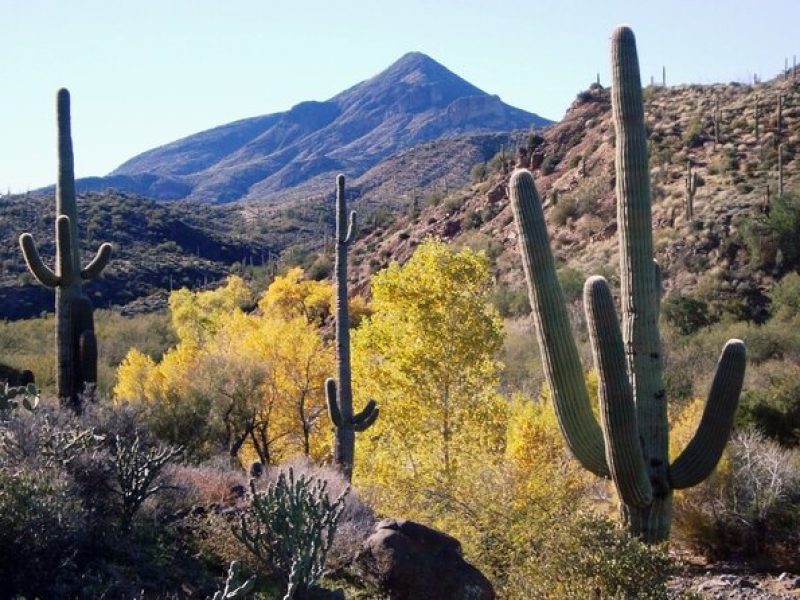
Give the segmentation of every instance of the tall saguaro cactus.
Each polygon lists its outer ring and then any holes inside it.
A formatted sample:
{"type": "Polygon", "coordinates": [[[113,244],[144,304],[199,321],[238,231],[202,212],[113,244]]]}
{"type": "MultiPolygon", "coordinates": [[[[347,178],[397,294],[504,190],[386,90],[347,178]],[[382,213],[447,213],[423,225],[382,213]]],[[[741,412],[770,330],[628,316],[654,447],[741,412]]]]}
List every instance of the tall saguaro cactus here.
{"type": "Polygon", "coordinates": [[[336,255],[334,271],[336,282],[336,341],[338,381],[330,377],[326,382],[326,391],[329,414],[336,431],[335,438],[334,459],[341,472],[350,480],[352,476],[355,447],[355,433],[364,431],[374,423],[378,416],[378,408],[374,400],[370,400],[362,411],[353,413],[350,350],[349,319],[347,281],[347,251],[355,235],[356,223],[356,214],[353,210],[349,216],[349,226],[347,213],[344,175],[340,174],[337,178],[336,217],[336,255]]]}
{"type": "Polygon", "coordinates": [[[744,376],[746,348],[740,340],[729,340],[723,349],[697,433],[673,464],[668,463],[667,402],[662,380],[662,356],[658,326],[661,282],[660,268],[654,263],[651,221],[651,203],[646,133],[634,33],[625,26],[615,29],[612,39],[612,106],[616,130],[617,212],[621,266],[622,328],[618,321],[611,292],[605,278],[589,277],[584,288],[584,300],[594,359],[599,375],[600,423],[594,418],[575,341],[572,337],[564,296],[557,277],[541,203],[530,172],[519,168],[511,177],[510,192],[541,354],[561,430],[573,454],[590,472],[613,479],[621,501],[621,514],[631,532],[650,544],[669,538],[672,490],[695,486],[713,471],[727,443],[744,376]]]}
{"type": "Polygon", "coordinates": [[[70,97],[67,89],[60,89],[57,94],[58,150],[58,177],[56,191],[55,245],[56,249],[55,270],[51,270],[43,263],[30,233],[21,234],[19,241],[26,264],[33,275],[42,285],[55,289],[56,330],[55,337],[57,360],[56,384],[58,396],[62,404],[80,412],[80,395],[97,382],[97,348],[94,330],[92,303],[82,292],[82,282],[97,277],[108,263],[112,248],[107,242],[101,245],[95,257],[85,268],[81,268],[77,220],[77,209],[70,118],[70,97]]]}

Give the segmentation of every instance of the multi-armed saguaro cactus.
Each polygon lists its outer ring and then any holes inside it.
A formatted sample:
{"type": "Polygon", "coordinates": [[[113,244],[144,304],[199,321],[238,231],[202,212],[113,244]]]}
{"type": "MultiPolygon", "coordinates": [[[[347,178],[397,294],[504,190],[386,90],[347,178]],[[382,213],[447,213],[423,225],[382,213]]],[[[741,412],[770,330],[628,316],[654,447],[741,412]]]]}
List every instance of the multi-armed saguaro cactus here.
{"type": "Polygon", "coordinates": [[[72,145],[70,127],[70,97],[67,89],[60,89],[57,95],[58,149],[58,178],[56,190],[56,248],[55,271],[45,266],[29,233],[20,235],[20,246],[29,270],[42,285],[55,288],[57,373],[56,378],[57,394],[62,404],[79,411],[81,394],[97,381],[97,349],[94,331],[92,303],[82,292],[82,282],[97,277],[107,264],[111,254],[111,246],[107,242],[101,245],[95,257],[85,268],[81,269],[77,219],[77,210],[72,145]]]}
{"type": "Polygon", "coordinates": [[[353,414],[350,349],[348,299],[347,284],[347,256],[348,248],[354,237],[356,225],[356,213],[352,210],[348,226],[345,190],[345,177],[341,173],[337,178],[336,217],[336,257],[335,262],[336,296],[336,339],[338,382],[330,377],[326,382],[326,390],[329,415],[336,429],[334,456],[335,462],[347,479],[351,480],[354,461],[355,441],[355,432],[364,431],[374,423],[378,415],[378,408],[374,400],[370,400],[361,412],[353,414]]]}
{"type": "Polygon", "coordinates": [[[668,461],[667,404],[662,379],[662,357],[658,328],[661,274],[653,259],[650,186],[642,96],[634,36],[631,30],[622,26],[613,33],[612,46],[613,77],[612,102],[616,130],[617,210],[622,287],[621,291],[623,323],[620,329],[610,289],[603,277],[590,277],[583,291],[593,353],[599,376],[601,425],[593,415],[582,369],[550,247],[543,212],[530,171],[516,170],[510,181],[511,201],[520,236],[520,244],[542,359],[562,432],[574,456],[594,474],[613,478],[622,504],[622,515],[630,531],[648,542],[659,542],[669,536],[672,490],[693,486],[713,472],[727,442],[744,376],[745,350],[743,342],[731,339],[723,349],[701,421],[694,438],[671,466],[668,461]]]}

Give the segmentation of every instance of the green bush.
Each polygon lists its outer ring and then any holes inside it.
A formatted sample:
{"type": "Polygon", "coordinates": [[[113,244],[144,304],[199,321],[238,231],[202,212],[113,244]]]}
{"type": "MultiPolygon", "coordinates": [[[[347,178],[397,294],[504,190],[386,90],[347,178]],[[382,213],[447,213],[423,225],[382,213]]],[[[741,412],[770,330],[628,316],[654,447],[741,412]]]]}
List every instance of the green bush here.
{"type": "Polygon", "coordinates": [[[470,171],[470,179],[472,183],[477,183],[481,182],[485,180],[488,174],[488,170],[486,162],[481,162],[474,164],[470,171]]]}
{"type": "Polygon", "coordinates": [[[543,159],[541,166],[541,171],[543,175],[549,175],[553,173],[560,162],[561,156],[554,154],[549,154],[543,159]]]}
{"type": "Polygon", "coordinates": [[[495,288],[492,295],[492,302],[501,317],[506,318],[525,316],[530,313],[530,305],[527,292],[524,288],[512,288],[503,284],[498,284],[495,288]]]}
{"type": "Polygon", "coordinates": [[[775,284],[769,295],[771,299],[771,311],[774,316],[781,320],[788,320],[800,315],[800,274],[793,272],[788,274],[775,284]]]}
{"type": "Polygon", "coordinates": [[[782,445],[792,447],[800,447],[800,377],[797,369],[786,370],[789,372],[774,373],[767,377],[766,385],[762,384],[744,391],[737,414],[737,428],[752,428],[761,432],[768,438],[776,441],[782,445]]]}
{"type": "Polygon", "coordinates": [[[674,327],[684,335],[692,334],[716,321],[715,317],[710,313],[708,304],[701,300],[679,294],[670,294],[662,304],[662,313],[668,324],[674,327]]]}

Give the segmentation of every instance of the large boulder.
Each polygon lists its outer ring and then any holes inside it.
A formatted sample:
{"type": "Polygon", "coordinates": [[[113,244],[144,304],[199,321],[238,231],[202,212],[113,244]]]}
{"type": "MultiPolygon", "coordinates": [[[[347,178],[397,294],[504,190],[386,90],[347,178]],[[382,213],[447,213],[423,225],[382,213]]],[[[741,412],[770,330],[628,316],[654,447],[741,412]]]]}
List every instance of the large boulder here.
{"type": "Polygon", "coordinates": [[[382,590],[392,600],[493,600],[495,596],[492,585],[482,573],[463,559],[460,542],[451,536],[415,522],[403,520],[387,519],[378,523],[373,534],[365,541],[361,550],[355,559],[354,568],[363,579],[382,590]]]}

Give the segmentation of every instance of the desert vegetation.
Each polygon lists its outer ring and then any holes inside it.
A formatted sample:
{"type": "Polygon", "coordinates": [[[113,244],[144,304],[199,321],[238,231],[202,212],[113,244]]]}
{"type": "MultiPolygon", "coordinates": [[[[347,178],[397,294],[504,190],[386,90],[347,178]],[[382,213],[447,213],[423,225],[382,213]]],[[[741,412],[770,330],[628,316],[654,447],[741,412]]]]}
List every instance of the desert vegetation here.
{"type": "MultiPolygon", "coordinates": [[[[373,217],[361,233],[347,203],[344,175],[337,179],[333,234],[319,252],[303,247],[297,256],[256,269],[241,266],[217,285],[172,290],[163,310],[126,316],[114,309],[94,310],[80,283],[97,277],[111,257],[107,245],[81,269],[66,90],[58,94],[60,164],[52,271],[25,234],[20,243],[33,277],[56,290],[56,316],[0,323],[3,383],[0,407],[0,598],[420,598],[414,585],[427,586],[432,598],[681,598],[673,583],[693,565],[732,561],[754,571],[800,570],[800,195],[787,175],[798,141],[794,108],[780,104],[773,123],[754,113],[753,136],[761,142],[761,162],[753,167],[725,142],[750,124],[722,121],[718,98],[676,133],[647,120],[661,109],[657,90],[641,89],[633,32],[620,27],[612,38],[614,128],[595,140],[566,121],[552,138],[531,134],[514,161],[506,149],[471,168],[472,187],[433,193],[407,217],[373,217]],[[753,206],[738,198],[754,198],[750,173],[776,168],[781,187],[753,206]],[[720,180],[731,199],[720,211],[706,189],[720,180]],[[617,218],[608,217],[611,182],[615,182],[617,218]],[[406,563],[385,550],[402,547],[406,563]]],[[[608,92],[596,84],[576,99],[576,110],[606,110],[608,92]]]]}

